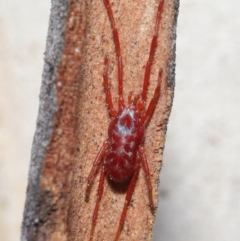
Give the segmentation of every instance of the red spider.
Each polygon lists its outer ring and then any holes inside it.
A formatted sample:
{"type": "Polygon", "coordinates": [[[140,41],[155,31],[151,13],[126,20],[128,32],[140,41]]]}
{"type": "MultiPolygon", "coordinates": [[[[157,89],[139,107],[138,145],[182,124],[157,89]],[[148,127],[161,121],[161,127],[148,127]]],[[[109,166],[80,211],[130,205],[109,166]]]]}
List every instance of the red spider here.
{"type": "Polygon", "coordinates": [[[104,143],[99,152],[93,164],[93,166],[87,180],[86,199],[88,201],[92,181],[99,166],[101,163],[101,174],[98,187],[96,204],[92,220],[92,226],[90,234],[90,241],[92,241],[94,230],[96,224],[100,201],[103,193],[104,181],[105,175],[115,182],[120,183],[130,179],[130,182],[127,190],[125,202],[115,238],[115,241],[118,240],[124,224],[127,208],[133,193],[141,163],[142,163],[147,183],[151,210],[154,211],[154,207],[152,193],[152,188],[147,160],[144,149],[141,145],[143,142],[146,124],[151,117],[160,96],[161,88],[162,70],[159,71],[158,83],[154,94],[145,112],[145,107],[147,92],[152,64],[157,43],[159,24],[163,10],[164,0],[160,1],[157,12],[155,27],[148,60],[146,65],[142,93],[133,99],[131,92],[128,97],[128,104],[124,105],[123,94],[123,68],[118,31],[116,28],[112,10],[109,0],[103,0],[111,23],[117,56],[118,68],[118,112],[113,106],[111,94],[108,82],[108,59],[106,56],[104,63],[104,70],[103,77],[106,94],[106,99],[112,120],[111,120],[108,131],[108,138],[104,143]]]}

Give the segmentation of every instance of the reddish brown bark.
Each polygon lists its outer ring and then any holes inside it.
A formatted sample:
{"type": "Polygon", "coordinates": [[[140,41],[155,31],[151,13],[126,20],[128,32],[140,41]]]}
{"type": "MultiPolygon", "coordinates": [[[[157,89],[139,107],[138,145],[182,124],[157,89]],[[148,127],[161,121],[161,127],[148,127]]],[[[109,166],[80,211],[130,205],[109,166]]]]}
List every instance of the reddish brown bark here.
{"type": "MultiPolygon", "coordinates": [[[[117,74],[116,55],[112,36],[112,32],[104,5],[101,0],[85,1],[71,0],[67,6],[67,1],[53,2],[53,6],[46,53],[46,60],[43,78],[42,93],[40,97],[40,109],[37,129],[33,146],[28,190],[22,232],[22,240],[88,240],[96,197],[96,192],[99,174],[95,178],[91,191],[89,203],[85,202],[86,179],[90,170],[94,159],[103,142],[107,137],[107,130],[110,119],[106,105],[102,78],[104,56],[109,55],[109,76],[114,103],[116,107],[117,89],[117,74]],[[58,48],[55,54],[54,48],[58,48]],[[66,7],[61,9],[61,5],[66,7]]],[[[175,35],[178,1],[174,0],[165,0],[163,15],[160,25],[158,44],[153,65],[147,99],[148,104],[153,94],[157,81],[159,67],[163,69],[164,88],[159,102],[152,118],[147,128],[144,146],[148,160],[153,188],[154,203],[157,207],[158,195],[159,172],[161,168],[163,150],[167,123],[172,104],[174,87],[175,35]]],[[[129,91],[133,91],[135,95],[140,93],[143,81],[144,69],[149,52],[153,32],[158,1],[147,1],[141,0],[134,2],[115,0],[112,5],[113,12],[118,30],[122,51],[124,71],[123,84],[124,97],[126,101],[129,91]]],[[[146,181],[141,169],[131,203],[128,209],[126,221],[119,240],[151,240],[155,216],[150,213],[146,181]]],[[[94,234],[94,240],[113,240],[119,220],[125,197],[125,192],[118,192],[106,181],[100,207],[98,220],[94,234]]]]}

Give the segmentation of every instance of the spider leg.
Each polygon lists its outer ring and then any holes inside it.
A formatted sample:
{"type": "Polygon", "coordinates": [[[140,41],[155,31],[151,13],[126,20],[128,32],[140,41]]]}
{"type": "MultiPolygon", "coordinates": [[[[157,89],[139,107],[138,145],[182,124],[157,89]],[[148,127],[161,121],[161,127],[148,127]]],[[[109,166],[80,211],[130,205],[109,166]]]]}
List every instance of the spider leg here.
{"type": "Polygon", "coordinates": [[[104,181],[105,173],[104,166],[102,166],[100,180],[99,179],[99,184],[97,194],[97,198],[95,207],[92,219],[92,225],[90,234],[90,238],[89,241],[92,241],[93,237],[93,235],[96,224],[98,214],[99,206],[100,201],[103,193],[104,185],[104,181]]]}
{"type": "Polygon", "coordinates": [[[133,96],[132,98],[133,92],[131,90],[128,96],[128,104],[130,105],[133,101],[133,96]]]}
{"type": "Polygon", "coordinates": [[[118,241],[119,237],[123,227],[126,216],[127,209],[129,204],[131,200],[132,195],[134,190],[138,175],[140,167],[140,160],[138,156],[137,163],[137,167],[132,177],[126,194],[125,201],[121,216],[119,223],[118,228],[114,241],[118,241]]]}
{"type": "Polygon", "coordinates": [[[112,117],[116,117],[117,113],[113,106],[112,99],[112,98],[109,85],[108,81],[108,77],[107,73],[108,69],[108,59],[109,58],[105,57],[104,64],[104,71],[103,76],[105,92],[106,92],[106,100],[109,110],[110,114],[112,117]]]}
{"type": "Polygon", "coordinates": [[[142,99],[145,104],[146,101],[147,91],[149,83],[151,69],[154,56],[155,51],[157,44],[158,32],[159,28],[159,24],[163,10],[164,0],[161,0],[159,4],[157,13],[155,26],[154,33],[151,44],[150,53],[149,51],[149,56],[148,60],[146,64],[145,71],[144,79],[142,93],[142,99]]]}
{"type": "Polygon", "coordinates": [[[94,176],[99,165],[103,158],[107,148],[109,144],[108,140],[107,142],[106,140],[103,144],[103,145],[97,155],[97,157],[96,157],[91,170],[87,179],[87,184],[85,200],[88,201],[89,196],[90,192],[91,184],[93,180],[94,176]]]}
{"type": "Polygon", "coordinates": [[[162,71],[160,68],[159,73],[158,80],[158,84],[156,88],[155,89],[154,95],[150,102],[145,114],[146,115],[143,115],[141,119],[142,119],[143,123],[144,122],[149,119],[152,115],[153,112],[155,108],[157,103],[160,96],[161,90],[162,75],[162,71]]]}
{"type": "Polygon", "coordinates": [[[152,193],[152,186],[150,178],[150,174],[148,165],[147,160],[147,158],[144,150],[143,147],[139,146],[139,149],[138,149],[142,160],[143,168],[145,175],[145,177],[147,182],[149,197],[151,211],[154,212],[153,196],[152,193]]]}
{"type": "Polygon", "coordinates": [[[137,102],[138,103],[140,99],[140,95],[136,95],[133,101],[133,105],[136,106],[137,106],[137,102]]]}
{"type": "Polygon", "coordinates": [[[119,38],[118,31],[116,27],[111,6],[109,0],[103,0],[104,3],[107,10],[108,14],[111,24],[113,32],[113,36],[116,50],[117,54],[118,70],[118,104],[120,110],[124,105],[123,94],[123,69],[121,52],[119,38]]]}

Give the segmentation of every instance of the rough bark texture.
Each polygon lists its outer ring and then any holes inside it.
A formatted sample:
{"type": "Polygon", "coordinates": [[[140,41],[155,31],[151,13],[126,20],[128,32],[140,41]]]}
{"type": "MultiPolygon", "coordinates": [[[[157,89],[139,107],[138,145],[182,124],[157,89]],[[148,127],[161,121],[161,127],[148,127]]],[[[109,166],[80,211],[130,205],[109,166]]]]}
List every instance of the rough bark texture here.
{"type": "MultiPolygon", "coordinates": [[[[115,49],[112,36],[112,32],[106,10],[101,0],[83,1],[53,0],[49,31],[47,40],[45,64],[40,99],[40,106],[36,132],[33,144],[26,203],[22,228],[22,240],[88,240],[96,197],[97,184],[99,179],[99,175],[94,179],[89,202],[85,203],[86,180],[95,157],[104,140],[107,140],[107,131],[110,120],[106,105],[102,79],[104,56],[108,55],[110,60],[109,75],[113,99],[116,107],[117,89],[117,70],[115,49]]],[[[159,173],[161,166],[167,123],[171,108],[173,98],[174,84],[176,24],[178,8],[178,0],[165,0],[165,4],[162,19],[160,24],[158,44],[155,56],[148,93],[148,103],[155,89],[159,67],[163,69],[164,88],[159,102],[152,118],[147,128],[144,146],[148,160],[153,188],[154,204],[158,204],[159,173]]],[[[140,0],[136,2],[124,0],[120,1],[115,0],[112,5],[121,43],[124,71],[124,95],[125,101],[130,90],[136,95],[141,91],[145,65],[148,57],[153,32],[158,1],[148,1],[140,0]]],[[[128,209],[126,221],[119,240],[151,240],[155,217],[148,208],[149,203],[146,182],[141,169],[132,200],[128,209]]],[[[106,181],[93,240],[113,240],[117,228],[125,197],[125,192],[117,190],[106,181]]]]}

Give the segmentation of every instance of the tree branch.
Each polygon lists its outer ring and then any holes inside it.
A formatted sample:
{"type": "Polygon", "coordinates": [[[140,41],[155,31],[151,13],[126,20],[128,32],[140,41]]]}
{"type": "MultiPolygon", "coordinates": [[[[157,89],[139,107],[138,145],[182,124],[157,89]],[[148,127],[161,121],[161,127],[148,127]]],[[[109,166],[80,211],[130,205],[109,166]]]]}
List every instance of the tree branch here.
{"type": "MultiPolygon", "coordinates": [[[[88,240],[96,197],[96,192],[99,175],[95,178],[91,190],[89,202],[85,202],[86,179],[91,168],[94,158],[103,142],[107,137],[107,130],[110,119],[106,105],[102,79],[104,58],[107,54],[109,58],[109,76],[114,103],[117,107],[117,71],[116,57],[111,28],[104,5],[101,0],[83,1],[52,0],[52,8],[46,50],[37,127],[33,143],[26,202],[22,230],[22,240],[88,240]]],[[[149,85],[147,103],[155,90],[159,68],[163,69],[164,86],[159,103],[147,128],[144,146],[149,163],[150,177],[153,184],[153,194],[155,207],[158,201],[158,187],[167,123],[172,104],[174,87],[176,23],[178,8],[178,0],[166,0],[162,19],[160,23],[159,38],[149,85]]],[[[139,94],[142,88],[144,69],[148,56],[154,28],[155,18],[158,1],[149,1],[149,5],[143,0],[129,2],[125,0],[119,1],[115,0],[112,6],[122,50],[124,74],[123,79],[124,100],[130,91],[139,94]]],[[[119,240],[151,240],[155,216],[150,213],[146,181],[141,169],[132,200],[128,209],[126,221],[119,240]]],[[[100,204],[99,214],[94,236],[98,240],[112,240],[116,231],[125,197],[125,192],[116,191],[109,183],[105,182],[103,197],[100,204]]]]}

